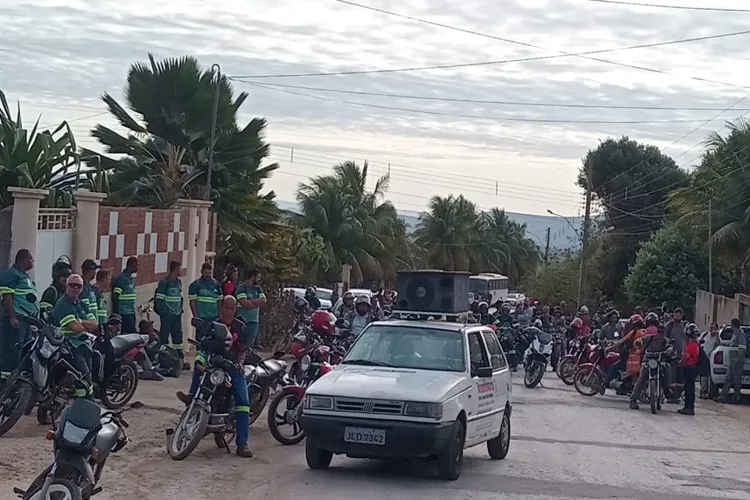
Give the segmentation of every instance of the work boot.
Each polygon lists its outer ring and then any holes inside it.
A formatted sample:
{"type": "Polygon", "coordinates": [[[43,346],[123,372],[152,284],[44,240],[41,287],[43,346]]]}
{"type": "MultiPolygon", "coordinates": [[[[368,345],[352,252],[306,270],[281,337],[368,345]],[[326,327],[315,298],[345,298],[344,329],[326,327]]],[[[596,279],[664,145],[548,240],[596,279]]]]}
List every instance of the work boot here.
{"type": "Polygon", "coordinates": [[[677,412],[682,415],[687,415],[691,416],[695,415],[694,410],[692,409],[682,408],[683,409],[679,409],[677,412]]]}
{"type": "Polygon", "coordinates": [[[182,391],[178,391],[176,394],[177,398],[183,403],[187,406],[188,404],[189,406],[192,401],[193,395],[183,393],[182,391]]]}
{"type": "Polygon", "coordinates": [[[637,401],[631,400],[630,403],[629,408],[635,410],[639,410],[639,406],[637,401]]]}
{"type": "Polygon", "coordinates": [[[238,447],[237,445],[236,455],[241,457],[248,458],[252,458],[253,454],[247,445],[239,445],[238,447]]]}

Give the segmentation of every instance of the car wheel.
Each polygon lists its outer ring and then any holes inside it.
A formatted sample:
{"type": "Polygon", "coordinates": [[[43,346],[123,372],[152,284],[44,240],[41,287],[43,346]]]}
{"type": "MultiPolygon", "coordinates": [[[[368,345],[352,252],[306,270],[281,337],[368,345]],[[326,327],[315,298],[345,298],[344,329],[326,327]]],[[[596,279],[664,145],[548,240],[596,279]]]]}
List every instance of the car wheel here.
{"type": "Polygon", "coordinates": [[[442,451],[438,455],[438,474],[441,479],[452,481],[457,480],[460,476],[462,470],[463,460],[463,452],[465,441],[465,425],[461,420],[457,420],[454,424],[452,432],[448,443],[442,451]]]}
{"type": "Polygon", "coordinates": [[[487,449],[489,454],[492,459],[503,459],[508,455],[511,438],[511,424],[507,409],[504,413],[500,431],[497,437],[487,442],[487,449]]]}
{"type": "Polygon", "coordinates": [[[328,468],[332,460],[333,454],[332,452],[323,449],[318,446],[312,441],[308,439],[306,442],[305,454],[307,463],[309,468],[315,470],[324,470],[328,468]]]}

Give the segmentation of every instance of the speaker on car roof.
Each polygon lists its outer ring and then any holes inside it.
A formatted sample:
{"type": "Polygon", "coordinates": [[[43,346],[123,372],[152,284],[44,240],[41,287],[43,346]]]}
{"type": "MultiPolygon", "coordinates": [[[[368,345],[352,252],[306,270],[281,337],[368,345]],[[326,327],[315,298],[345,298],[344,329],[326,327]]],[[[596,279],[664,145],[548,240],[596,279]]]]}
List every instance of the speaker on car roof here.
{"type": "Polygon", "coordinates": [[[468,311],[469,283],[470,272],[452,272],[436,270],[421,270],[419,271],[402,271],[397,273],[397,309],[405,311],[433,312],[447,314],[461,313],[468,311]]]}

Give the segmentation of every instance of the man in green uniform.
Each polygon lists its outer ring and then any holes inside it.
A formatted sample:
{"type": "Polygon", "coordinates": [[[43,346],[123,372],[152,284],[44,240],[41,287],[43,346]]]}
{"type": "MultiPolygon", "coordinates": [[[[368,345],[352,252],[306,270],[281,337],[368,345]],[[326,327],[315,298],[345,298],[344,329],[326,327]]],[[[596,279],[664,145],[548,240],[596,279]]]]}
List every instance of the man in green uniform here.
{"type": "Polygon", "coordinates": [[[729,392],[730,388],[734,388],[732,403],[740,403],[742,381],[744,364],[746,356],[747,340],[738,318],[731,319],[732,336],[730,340],[728,362],[729,366],[720,395],[717,400],[722,403],[727,403],[729,400],[729,392]]]}
{"type": "Polygon", "coordinates": [[[91,283],[94,279],[97,271],[101,267],[92,259],[86,259],[82,264],[81,270],[82,270],[81,275],[84,281],[83,289],[80,298],[82,302],[94,316],[98,319],[98,299],[94,285],[91,283]]]}
{"type": "Polygon", "coordinates": [[[101,269],[96,272],[96,281],[93,287],[96,298],[96,314],[98,323],[102,332],[106,331],[109,316],[107,303],[104,297],[104,292],[110,289],[111,285],[111,273],[109,270],[101,269]]]}
{"type": "Polygon", "coordinates": [[[27,273],[33,268],[34,259],[30,251],[26,249],[20,249],[15,256],[14,265],[0,274],[0,296],[2,300],[2,310],[0,310],[0,380],[8,378],[17,365],[19,358],[19,347],[29,334],[29,323],[25,318],[29,316],[34,317],[39,317],[39,307],[36,301],[36,286],[27,273]],[[29,301],[29,295],[33,295],[33,301],[29,301]]]}
{"type": "Polygon", "coordinates": [[[72,271],[67,261],[59,260],[53,264],[52,271],[52,283],[42,294],[40,305],[40,311],[43,316],[51,315],[54,307],[57,301],[65,292],[65,286],[67,278],[71,275],[72,271]]]}
{"type": "Polygon", "coordinates": [[[235,292],[240,306],[238,313],[246,324],[247,344],[251,349],[255,344],[259,329],[259,310],[266,305],[266,296],[259,285],[260,279],[260,272],[256,269],[251,269],[247,274],[245,281],[238,286],[235,292]]]}
{"type": "Polygon", "coordinates": [[[120,315],[122,319],[122,329],[123,333],[137,333],[136,316],[136,304],[135,275],[138,271],[139,267],[139,263],[137,257],[130,257],[127,261],[125,270],[113,280],[112,297],[113,308],[112,312],[120,315]]]}
{"type": "Polygon", "coordinates": [[[169,345],[171,338],[171,347],[178,351],[181,357],[183,353],[182,317],[183,309],[182,286],[180,278],[181,263],[177,261],[171,261],[169,267],[169,274],[159,281],[155,296],[155,312],[160,316],[161,324],[159,332],[160,341],[164,346],[169,345]]]}
{"type": "Polygon", "coordinates": [[[75,397],[91,397],[93,390],[91,375],[92,353],[92,344],[88,337],[86,332],[95,332],[98,328],[97,318],[87,308],[80,298],[84,284],[84,280],[80,275],[72,274],[67,279],[65,293],[58,300],[54,308],[54,321],[60,328],[72,350],[74,367],[83,375],[84,383],[76,383],[75,397]]]}
{"type": "MultiPolygon", "coordinates": [[[[189,285],[189,304],[193,317],[208,321],[215,321],[219,318],[218,307],[218,301],[222,296],[221,284],[212,276],[212,265],[207,262],[202,265],[200,278],[189,285]]],[[[195,340],[199,340],[203,332],[199,330],[195,340]]]]}

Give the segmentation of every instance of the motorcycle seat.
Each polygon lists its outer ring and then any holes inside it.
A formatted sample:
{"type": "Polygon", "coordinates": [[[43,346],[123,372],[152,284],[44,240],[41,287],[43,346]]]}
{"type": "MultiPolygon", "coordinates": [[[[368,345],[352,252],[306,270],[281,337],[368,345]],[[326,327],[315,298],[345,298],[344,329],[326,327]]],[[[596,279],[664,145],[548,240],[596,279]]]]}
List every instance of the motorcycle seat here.
{"type": "Polygon", "coordinates": [[[278,377],[280,373],[285,372],[287,364],[283,361],[275,360],[267,360],[256,367],[257,378],[256,381],[261,385],[267,383],[271,380],[278,377]]]}
{"type": "Polygon", "coordinates": [[[110,341],[112,346],[114,356],[119,357],[125,354],[132,348],[142,344],[145,344],[148,338],[147,336],[139,334],[124,334],[113,337],[110,341]]]}

